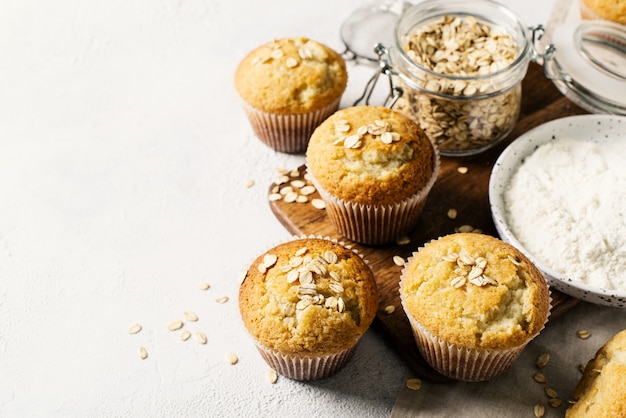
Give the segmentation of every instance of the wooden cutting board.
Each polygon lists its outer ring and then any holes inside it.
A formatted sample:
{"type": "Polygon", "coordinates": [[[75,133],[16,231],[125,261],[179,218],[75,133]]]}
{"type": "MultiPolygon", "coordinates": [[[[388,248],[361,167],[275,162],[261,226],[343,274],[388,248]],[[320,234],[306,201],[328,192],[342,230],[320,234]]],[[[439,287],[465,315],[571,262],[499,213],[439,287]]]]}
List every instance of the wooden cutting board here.
{"type": "MultiPolygon", "coordinates": [[[[523,82],[523,96],[521,113],[516,127],[506,140],[494,148],[477,156],[458,158],[442,158],[439,176],[428,198],[417,227],[409,236],[411,242],[405,245],[391,244],[379,246],[368,246],[354,243],[345,239],[335,231],[324,210],[317,209],[309,202],[314,198],[319,198],[318,193],[308,196],[309,203],[288,203],[283,200],[270,201],[271,210],[288,231],[295,235],[319,235],[337,239],[351,245],[366,258],[375,275],[380,291],[380,306],[374,325],[384,338],[399,354],[419,377],[432,382],[447,382],[451,380],[431,369],[421,356],[414,342],[408,320],[402,309],[399,294],[399,282],[401,267],[394,263],[393,256],[400,256],[406,260],[417,248],[430,240],[453,232],[462,225],[468,225],[490,235],[498,236],[491,215],[488,196],[488,187],[490,172],[498,156],[508,144],[520,135],[543,123],[563,117],[587,113],[560,94],[551,82],[544,77],[542,67],[532,63],[523,82]],[[447,214],[451,207],[457,211],[456,219],[450,219],[447,214]],[[396,309],[391,314],[384,311],[389,305],[396,309]],[[464,174],[458,170],[462,167],[468,169],[464,174]]],[[[577,304],[577,300],[554,290],[553,295],[553,310],[550,318],[551,322],[577,304]]],[[[303,178],[305,166],[294,169],[293,178],[303,178]]],[[[275,192],[277,184],[271,184],[268,194],[275,192]]]]}

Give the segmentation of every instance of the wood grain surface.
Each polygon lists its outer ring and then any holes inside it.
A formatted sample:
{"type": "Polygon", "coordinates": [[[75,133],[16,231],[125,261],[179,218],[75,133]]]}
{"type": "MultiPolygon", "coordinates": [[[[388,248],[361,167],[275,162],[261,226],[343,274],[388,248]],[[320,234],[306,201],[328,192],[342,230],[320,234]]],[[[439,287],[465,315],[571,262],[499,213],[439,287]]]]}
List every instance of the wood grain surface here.
{"type": "MultiPolygon", "coordinates": [[[[514,130],[502,143],[480,155],[460,158],[442,158],[439,176],[430,194],[415,230],[409,234],[410,243],[405,245],[391,244],[376,246],[369,246],[353,243],[340,236],[330,223],[324,210],[317,209],[309,203],[288,203],[282,200],[270,201],[272,211],[287,230],[294,235],[318,235],[330,237],[351,245],[367,259],[376,277],[380,293],[380,306],[374,325],[384,338],[399,354],[419,377],[432,382],[444,383],[450,380],[431,369],[421,356],[414,342],[408,320],[401,307],[399,293],[399,282],[401,267],[392,262],[395,255],[406,259],[420,246],[432,239],[452,233],[461,225],[469,225],[487,234],[497,236],[490,210],[488,195],[488,186],[491,170],[498,156],[511,141],[531,129],[546,122],[563,117],[587,113],[560,94],[551,82],[544,77],[542,67],[532,62],[523,83],[523,96],[521,114],[514,130]],[[452,220],[446,215],[450,208],[456,209],[458,216],[452,220]],[[389,315],[384,309],[388,306],[395,306],[395,311],[389,315]],[[458,167],[468,168],[466,173],[459,172],[458,167]]],[[[550,320],[552,322],[573,307],[579,301],[559,292],[553,291],[553,308],[550,320]]],[[[305,166],[298,168],[300,178],[305,173],[305,166]]],[[[271,194],[276,185],[272,184],[267,192],[271,194]]],[[[308,199],[320,197],[317,192],[308,199]]]]}

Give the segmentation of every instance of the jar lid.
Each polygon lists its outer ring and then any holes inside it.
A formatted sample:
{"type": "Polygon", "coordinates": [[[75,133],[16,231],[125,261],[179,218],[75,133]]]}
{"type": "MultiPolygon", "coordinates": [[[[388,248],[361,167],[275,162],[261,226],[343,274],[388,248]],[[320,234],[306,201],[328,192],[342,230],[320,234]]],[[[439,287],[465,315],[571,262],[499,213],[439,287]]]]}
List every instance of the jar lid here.
{"type": "Polygon", "coordinates": [[[403,11],[409,4],[401,1],[393,1],[388,3],[381,2],[359,8],[354,11],[342,24],[340,30],[340,36],[348,52],[352,54],[355,58],[364,58],[371,61],[378,62],[378,56],[375,51],[375,45],[379,43],[392,46],[395,26],[403,11]]]}
{"type": "Polygon", "coordinates": [[[555,48],[555,52],[553,57],[558,73],[555,77],[555,82],[568,97],[586,109],[596,113],[626,114],[626,28],[620,25],[605,21],[585,21],[581,23],[568,23],[555,28],[551,41],[555,48]]]}

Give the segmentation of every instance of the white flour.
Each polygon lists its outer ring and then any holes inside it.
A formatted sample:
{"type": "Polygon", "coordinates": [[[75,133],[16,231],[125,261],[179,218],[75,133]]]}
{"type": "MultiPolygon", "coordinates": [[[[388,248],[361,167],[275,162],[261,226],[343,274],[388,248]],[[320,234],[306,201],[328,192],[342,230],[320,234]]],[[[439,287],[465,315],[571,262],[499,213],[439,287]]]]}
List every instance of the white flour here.
{"type": "Polygon", "coordinates": [[[624,215],[626,200],[626,146],[618,141],[606,141],[600,144],[563,139],[558,139],[540,147],[524,161],[514,175],[504,197],[508,220],[512,231],[522,245],[528,249],[537,259],[573,280],[609,289],[626,290],[626,219],[624,215]]]}

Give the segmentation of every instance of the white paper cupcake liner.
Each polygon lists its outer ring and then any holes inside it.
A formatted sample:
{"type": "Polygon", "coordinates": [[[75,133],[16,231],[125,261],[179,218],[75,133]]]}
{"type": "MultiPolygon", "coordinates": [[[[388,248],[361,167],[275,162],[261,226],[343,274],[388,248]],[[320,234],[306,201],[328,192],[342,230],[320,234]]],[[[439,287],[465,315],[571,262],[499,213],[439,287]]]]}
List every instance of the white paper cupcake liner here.
{"type": "Polygon", "coordinates": [[[279,374],[294,380],[307,381],[323,379],[332,376],[341,370],[348,362],[352,357],[356,349],[358,342],[351,347],[335,354],[317,357],[309,356],[300,356],[283,354],[277,351],[264,346],[256,341],[257,349],[267,364],[279,374]]]}
{"type": "Polygon", "coordinates": [[[316,111],[305,113],[282,114],[266,112],[258,109],[243,101],[243,107],[253,130],[258,138],[268,146],[277,151],[287,153],[302,153],[306,150],[310,137],[314,130],[329,116],[337,110],[340,102],[340,97],[337,100],[326,106],[316,111]]]}
{"type": "Polygon", "coordinates": [[[435,148],[435,166],[428,182],[419,192],[399,202],[386,205],[369,205],[349,202],[330,193],[319,184],[312,173],[308,169],[312,181],[326,204],[326,209],[330,222],[341,235],[355,242],[363,244],[382,244],[392,242],[401,236],[407,234],[414,228],[418,221],[429,194],[438,176],[440,163],[438,155],[435,148]]]}
{"type": "Polygon", "coordinates": [[[476,382],[492,379],[508,370],[528,344],[545,328],[552,310],[552,300],[549,286],[549,308],[543,327],[527,339],[525,343],[507,350],[474,349],[461,347],[443,340],[433,334],[411,315],[402,292],[404,278],[406,269],[415,254],[424,247],[420,247],[408,258],[402,271],[399,284],[401,303],[409,322],[418,349],[428,364],[439,373],[450,378],[461,381],[476,382]]]}

